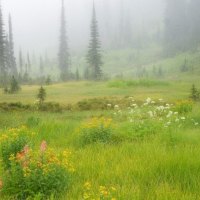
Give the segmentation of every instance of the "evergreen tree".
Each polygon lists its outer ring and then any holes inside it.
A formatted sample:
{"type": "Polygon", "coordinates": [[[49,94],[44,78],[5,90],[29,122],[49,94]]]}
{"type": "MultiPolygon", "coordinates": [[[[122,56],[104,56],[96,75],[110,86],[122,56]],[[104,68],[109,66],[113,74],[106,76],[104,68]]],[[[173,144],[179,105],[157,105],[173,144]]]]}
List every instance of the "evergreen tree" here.
{"type": "Polygon", "coordinates": [[[18,92],[20,89],[20,87],[17,81],[13,75],[12,77],[10,87],[10,88],[9,92],[12,93],[18,92]]]}
{"type": "Polygon", "coordinates": [[[15,76],[15,78],[18,74],[17,70],[16,61],[14,53],[14,44],[13,37],[12,24],[11,15],[9,15],[9,43],[10,59],[10,74],[11,76],[15,76]]]}
{"type": "Polygon", "coordinates": [[[200,100],[200,93],[197,89],[195,85],[193,84],[191,89],[191,93],[190,97],[193,101],[197,101],[200,100]]]}
{"type": "Polygon", "coordinates": [[[102,62],[102,57],[100,51],[99,33],[98,32],[98,23],[96,17],[96,15],[95,6],[93,2],[93,11],[92,15],[91,30],[91,39],[89,44],[89,48],[87,56],[87,60],[90,67],[91,73],[91,78],[94,80],[100,80],[102,77],[102,71],[101,67],[103,63],[102,62]]]}
{"type": "Polygon", "coordinates": [[[41,86],[39,90],[39,92],[37,96],[38,100],[39,100],[39,104],[42,105],[44,102],[46,98],[46,93],[45,89],[41,86]]]}
{"type": "Polygon", "coordinates": [[[8,75],[12,74],[11,73],[12,66],[10,65],[12,65],[11,61],[10,57],[11,59],[10,52],[10,48],[8,36],[6,36],[5,39],[5,63],[7,76],[8,75]]]}
{"type": "Polygon", "coordinates": [[[70,73],[70,68],[69,70],[70,64],[70,62],[69,53],[67,39],[66,26],[65,13],[64,0],[62,0],[61,17],[61,23],[60,36],[60,40],[59,55],[58,53],[59,60],[60,76],[61,80],[65,81],[69,79],[70,73]]]}
{"type": "Polygon", "coordinates": [[[19,55],[19,64],[20,74],[22,75],[23,74],[23,70],[24,64],[23,57],[21,49],[20,48],[19,55]]]}
{"type": "Polygon", "coordinates": [[[0,78],[1,84],[5,85],[6,83],[7,72],[6,68],[6,64],[5,49],[5,36],[4,31],[3,20],[1,8],[1,4],[0,6],[0,78]]]}

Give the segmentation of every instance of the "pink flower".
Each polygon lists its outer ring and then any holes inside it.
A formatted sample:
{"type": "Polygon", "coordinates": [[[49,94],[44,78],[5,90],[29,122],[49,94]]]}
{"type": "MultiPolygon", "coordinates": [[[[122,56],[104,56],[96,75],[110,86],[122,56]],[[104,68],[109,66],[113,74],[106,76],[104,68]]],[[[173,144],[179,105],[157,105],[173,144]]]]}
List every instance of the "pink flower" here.
{"type": "Polygon", "coordinates": [[[40,150],[41,152],[45,152],[45,151],[47,148],[47,142],[46,141],[42,141],[41,145],[40,146],[40,150]]]}

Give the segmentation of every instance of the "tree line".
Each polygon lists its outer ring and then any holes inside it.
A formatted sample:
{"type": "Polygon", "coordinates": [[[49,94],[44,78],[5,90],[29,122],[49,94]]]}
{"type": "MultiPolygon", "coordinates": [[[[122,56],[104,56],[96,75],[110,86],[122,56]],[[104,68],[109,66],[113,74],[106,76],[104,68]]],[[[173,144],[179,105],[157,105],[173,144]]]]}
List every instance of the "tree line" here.
{"type": "Polygon", "coordinates": [[[165,18],[164,41],[165,53],[168,55],[172,55],[178,52],[180,52],[190,50],[195,50],[199,47],[200,41],[200,14],[199,10],[200,6],[200,1],[198,0],[166,0],[165,18]]]}
{"type": "MultiPolygon", "coordinates": [[[[28,52],[25,60],[21,50],[19,51],[18,66],[17,65],[14,50],[14,43],[13,36],[11,15],[9,15],[9,26],[8,33],[5,32],[1,6],[0,8],[0,85],[6,88],[11,80],[12,82],[13,78],[23,83],[28,82],[31,78],[31,69],[32,65],[29,53],[28,52]]],[[[101,67],[103,63],[102,64],[99,35],[98,28],[98,24],[96,16],[95,6],[93,3],[91,26],[91,38],[89,42],[87,57],[88,66],[85,70],[84,75],[84,79],[100,80],[103,76],[101,67]]],[[[65,15],[65,9],[64,0],[62,0],[61,13],[60,35],[59,44],[58,61],[58,65],[60,72],[60,80],[65,81],[73,79],[80,79],[80,73],[78,67],[75,73],[72,73],[71,68],[71,59],[68,46],[67,31],[65,15]]],[[[44,77],[44,60],[42,56],[40,56],[39,61],[39,66],[40,76],[43,80],[44,77]]],[[[46,81],[49,82],[51,81],[49,75],[46,81]]],[[[45,63],[46,65],[50,63],[45,63]]]]}

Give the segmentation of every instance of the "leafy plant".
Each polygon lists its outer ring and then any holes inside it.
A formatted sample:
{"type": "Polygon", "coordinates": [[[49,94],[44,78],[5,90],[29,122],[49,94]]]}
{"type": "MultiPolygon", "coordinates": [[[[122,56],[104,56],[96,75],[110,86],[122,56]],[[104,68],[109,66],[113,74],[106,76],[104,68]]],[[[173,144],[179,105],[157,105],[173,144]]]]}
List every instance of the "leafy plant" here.
{"type": "Polygon", "coordinates": [[[111,119],[101,118],[93,118],[87,123],[83,124],[81,128],[80,129],[80,140],[82,145],[86,145],[94,143],[108,143],[112,140],[113,132],[112,126],[111,124],[112,120],[111,119]]]}
{"type": "Polygon", "coordinates": [[[20,151],[15,155],[12,154],[9,158],[11,164],[9,170],[4,172],[2,192],[3,194],[18,200],[33,199],[36,197],[36,199],[45,200],[53,196],[57,197],[67,190],[70,180],[71,173],[75,170],[74,169],[70,161],[71,151],[63,151],[62,153],[58,153],[54,150],[47,147],[47,142],[43,141],[40,146],[39,150],[34,151],[27,145],[20,151]]]}

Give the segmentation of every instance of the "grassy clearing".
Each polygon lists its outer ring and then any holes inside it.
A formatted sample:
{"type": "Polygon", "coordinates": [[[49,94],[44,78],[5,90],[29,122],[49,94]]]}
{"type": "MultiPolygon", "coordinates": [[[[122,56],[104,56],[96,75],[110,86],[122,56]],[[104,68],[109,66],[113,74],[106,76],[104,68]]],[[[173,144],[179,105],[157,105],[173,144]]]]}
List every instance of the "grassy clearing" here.
{"type": "MultiPolygon", "coordinates": [[[[88,181],[91,182],[94,193],[98,193],[98,187],[102,185],[116,187],[116,198],[122,200],[134,199],[132,200],[152,199],[191,200],[200,198],[200,191],[199,193],[200,181],[199,171],[200,161],[199,157],[200,151],[200,137],[199,133],[200,127],[193,124],[190,120],[186,121],[182,127],[178,128],[175,126],[166,128],[158,121],[150,121],[144,118],[144,125],[141,127],[129,122],[124,116],[117,116],[113,115],[113,111],[84,111],[80,112],[48,113],[33,112],[35,113],[25,112],[8,112],[0,113],[0,126],[2,134],[8,128],[13,127],[17,127],[25,124],[32,131],[38,132],[37,141],[38,145],[42,140],[46,140],[48,144],[60,151],[68,148],[72,150],[73,154],[73,162],[76,169],[72,184],[68,192],[64,195],[62,199],[82,199],[84,191],[84,183],[88,181]],[[91,144],[83,147],[79,145],[79,127],[88,120],[94,116],[112,118],[115,127],[114,133],[122,138],[122,142],[106,144],[91,144]]],[[[193,107],[193,111],[183,115],[190,119],[191,118],[200,123],[199,103],[193,107]]]]}
{"type": "MultiPolygon", "coordinates": [[[[121,81],[99,82],[73,82],[58,84],[47,86],[45,88],[47,92],[47,101],[56,102],[65,105],[70,104],[74,104],[81,100],[86,99],[106,97],[116,97],[121,98],[125,96],[134,96],[136,100],[143,100],[149,97],[153,97],[156,99],[163,98],[169,101],[174,101],[178,99],[183,99],[188,98],[191,86],[194,82],[198,88],[200,87],[199,80],[190,78],[190,81],[185,82],[180,80],[178,81],[167,81],[149,80],[144,79],[136,81],[121,81]]],[[[22,86],[22,90],[18,93],[13,95],[11,94],[4,94],[2,89],[0,92],[0,102],[21,102],[24,104],[34,104],[36,100],[36,96],[38,92],[40,86],[22,86]]]]}

